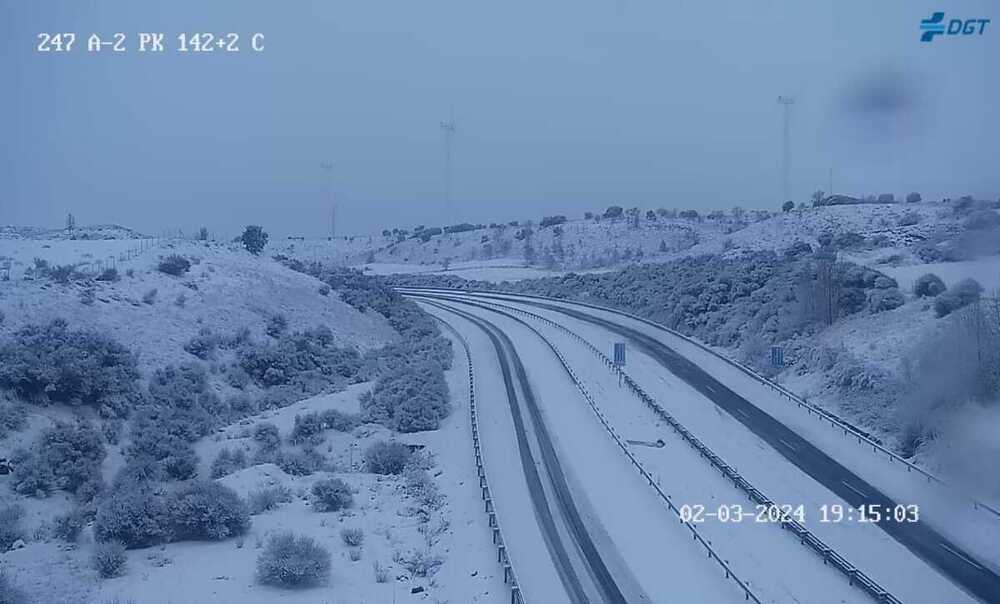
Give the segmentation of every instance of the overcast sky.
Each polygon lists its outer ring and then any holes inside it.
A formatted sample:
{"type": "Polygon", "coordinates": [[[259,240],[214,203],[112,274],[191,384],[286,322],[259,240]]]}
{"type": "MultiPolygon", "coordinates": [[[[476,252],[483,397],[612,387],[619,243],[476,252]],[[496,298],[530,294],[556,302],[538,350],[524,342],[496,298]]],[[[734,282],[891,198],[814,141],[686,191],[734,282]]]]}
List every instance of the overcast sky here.
{"type": "Polygon", "coordinates": [[[149,232],[202,226],[227,236],[251,221],[278,235],[327,235],[331,201],[320,162],[334,162],[333,195],[339,203],[339,234],[371,232],[385,227],[528,218],[554,213],[576,215],[611,204],[704,209],[781,205],[781,95],[793,96],[791,197],[803,201],[816,189],[828,190],[831,168],[834,192],[853,194],[920,191],[926,196],[1000,196],[1000,13],[995,2],[847,1],[820,3],[791,1],[525,1],[393,0],[337,1],[177,0],[158,2],[115,0],[0,0],[0,224],[60,226],[70,210],[81,224],[115,222],[149,232]],[[919,22],[936,9],[959,18],[994,18],[982,36],[940,37],[930,44],[919,42],[919,22]],[[240,33],[241,53],[182,54],[174,51],[179,32],[240,33]],[[439,123],[454,109],[454,210],[444,209],[444,145],[439,123]],[[77,32],[78,40],[70,54],[36,53],[39,32],[77,32]],[[86,53],[87,35],[128,33],[127,53],[86,53]],[[168,52],[156,55],[135,52],[137,33],[166,32],[168,52]],[[249,52],[249,35],[264,33],[265,52],[249,52]]]}

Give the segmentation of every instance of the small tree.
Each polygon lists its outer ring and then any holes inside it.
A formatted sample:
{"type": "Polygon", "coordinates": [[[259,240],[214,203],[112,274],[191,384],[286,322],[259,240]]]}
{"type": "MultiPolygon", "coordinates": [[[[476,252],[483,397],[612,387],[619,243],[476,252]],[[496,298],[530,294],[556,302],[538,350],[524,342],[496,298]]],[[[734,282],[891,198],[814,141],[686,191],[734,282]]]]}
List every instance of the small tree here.
{"type": "Polygon", "coordinates": [[[207,241],[209,238],[209,232],[207,228],[203,226],[199,229],[198,236],[198,240],[203,241],[207,241]]]}
{"type": "Polygon", "coordinates": [[[76,225],[76,221],[75,217],[72,213],[68,213],[66,220],[66,227],[67,231],[73,231],[76,225]]]}
{"type": "Polygon", "coordinates": [[[795,208],[795,203],[790,200],[783,203],[782,207],[782,211],[785,212],[789,212],[795,208]]]}
{"type": "Polygon", "coordinates": [[[916,192],[910,192],[906,197],[906,203],[916,203],[922,200],[920,193],[916,192]]]}
{"type": "Polygon", "coordinates": [[[942,279],[933,273],[927,273],[917,279],[914,286],[914,294],[918,297],[934,297],[939,295],[945,291],[946,287],[942,279]]]}
{"type": "Polygon", "coordinates": [[[610,219],[614,219],[621,218],[624,212],[623,208],[619,206],[610,206],[604,213],[604,218],[610,219]]]}
{"type": "Polygon", "coordinates": [[[268,240],[268,235],[261,226],[255,225],[248,225],[241,236],[240,241],[249,252],[254,255],[259,255],[267,244],[268,240]]]}
{"type": "Polygon", "coordinates": [[[825,192],[818,190],[812,194],[811,198],[814,207],[822,205],[822,202],[825,196],[825,192]]]}

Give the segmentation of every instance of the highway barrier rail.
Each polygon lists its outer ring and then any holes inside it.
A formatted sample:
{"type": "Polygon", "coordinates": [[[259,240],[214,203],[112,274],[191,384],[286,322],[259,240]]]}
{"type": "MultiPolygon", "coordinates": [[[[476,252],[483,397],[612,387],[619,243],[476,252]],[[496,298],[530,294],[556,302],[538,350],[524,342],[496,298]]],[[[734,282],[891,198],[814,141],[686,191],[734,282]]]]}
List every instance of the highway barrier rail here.
{"type": "Polygon", "coordinates": [[[475,458],[481,496],[492,534],[492,540],[497,548],[497,562],[502,567],[504,583],[510,586],[510,604],[526,604],[523,596],[507,548],[493,502],[492,493],[489,486],[484,466],[482,449],[479,436],[479,429],[475,394],[476,394],[475,380],[471,350],[465,338],[452,326],[440,318],[435,316],[438,321],[450,331],[463,346],[468,363],[469,397],[470,418],[475,458]]]}

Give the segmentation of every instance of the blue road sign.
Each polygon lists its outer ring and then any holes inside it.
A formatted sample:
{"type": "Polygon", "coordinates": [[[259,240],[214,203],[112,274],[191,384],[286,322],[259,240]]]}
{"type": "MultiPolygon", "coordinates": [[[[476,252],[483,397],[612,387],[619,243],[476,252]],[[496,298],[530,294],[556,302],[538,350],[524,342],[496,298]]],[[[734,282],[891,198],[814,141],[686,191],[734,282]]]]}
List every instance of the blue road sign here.
{"type": "Polygon", "coordinates": [[[625,347],[625,342],[615,342],[613,350],[613,361],[616,366],[623,366],[626,364],[625,347]]]}
{"type": "Polygon", "coordinates": [[[783,348],[778,346],[771,346],[771,363],[773,367],[784,367],[783,348]]]}

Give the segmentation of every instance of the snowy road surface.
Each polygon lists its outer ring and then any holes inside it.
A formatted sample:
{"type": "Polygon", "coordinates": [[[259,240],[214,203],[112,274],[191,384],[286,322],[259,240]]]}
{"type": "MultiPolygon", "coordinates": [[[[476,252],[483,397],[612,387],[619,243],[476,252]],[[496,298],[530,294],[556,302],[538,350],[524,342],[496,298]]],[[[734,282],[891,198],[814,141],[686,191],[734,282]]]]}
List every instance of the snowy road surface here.
{"type": "Polygon", "coordinates": [[[491,316],[488,321],[457,308],[446,311],[429,305],[424,308],[449,322],[469,340],[475,357],[484,459],[509,553],[527,602],[588,602],[743,601],[743,593],[696,547],[676,520],[667,516],[637,474],[626,464],[593,416],[554,356],[539,343],[522,342],[523,335],[491,316]],[[538,472],[539,483],[532,494],[529,477],[538,472]],[[569,432],[559,427],[573,424],[577,429],[569,432]],[[525,492],[535,501],[525,506],[525,492]],[[568,564],[573,573],[557,569],[568,564]],[[518,446],[523,435],[529,446],[518,446]],[[512,338],[518,338],[517,351],[513,349],[512,338]],[[545,542],[544,551],[538,551],[538,542],[545,542]]]}
{"type": "MultiPolygon", "coordinates": [[[[481,296],[495,303],[501,298],[533,312],[544,312],[550,317],[579,330],[585,325],[595,332],[602,330],[608,335],[629,341],[633,347],[658,366],[662,376],[665,369],[678,383],[671,387],[687,388],[686,395],[711,401],[728,419],[729,431],[735,426],[758,441],[758,446],[767,445],[767,455],[782,457],[785,468],[778,468],[787,474],[787,466],[794,466],[798,473],[825,488],[837,497],[826,496],[826,502],[841,501],[854,508],[871,504],[892,506],[895,501],[869,480],[862,478],[764,411],[675,351],[647,331],[625,321],[617,321],[613,314],[562,302],[551,303],[517,297],[481,296]]],[[[810,528],[828,542],[858,553],[849,557],[864,571],[874,574],[890,592],[908,602],[969,601],[970,593],[985,601],[1000,601],[996,574],[990,565],[924,522],[910,523],[877,523],[882,532],[874,529],[875,523],[860,527],[856,522],[851,525],[828,524],[810,528]]],[[[772,601],[812,600],[801,593],[793,593],[796,586],[787,586],[789,598],[775,597],[772,601]]],[[[647,431],[643,436],[655,441],[658,434],[647,431]]],[[[803,477],[781,477],[782,481],[795,482],[803,477]]],[[[515,337],[519,350],[527,340],[515,337]]],[[[754,450],[751,456],[761,457],[764,451],[754,450]]],[[[743,464],[743,459],[731,458],[734,463],[743,464]]],[[[770,476],[766,484],[776,484],[770,476]]]]}

